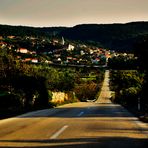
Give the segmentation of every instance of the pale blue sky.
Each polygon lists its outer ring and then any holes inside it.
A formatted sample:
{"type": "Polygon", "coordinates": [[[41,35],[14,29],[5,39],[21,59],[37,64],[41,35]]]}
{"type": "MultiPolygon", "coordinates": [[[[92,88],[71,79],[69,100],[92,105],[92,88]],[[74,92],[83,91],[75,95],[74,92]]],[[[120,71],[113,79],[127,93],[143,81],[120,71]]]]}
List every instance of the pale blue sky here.
{"type": "Polygon", "coordinates": [[[0,0],[0,24],[18,25],[33,26],[73,26],[77,24],[88,23],[95,23],[99,24],[110,23],[124,23],[134,21],[148,21],[148,0],[0,0]]]}

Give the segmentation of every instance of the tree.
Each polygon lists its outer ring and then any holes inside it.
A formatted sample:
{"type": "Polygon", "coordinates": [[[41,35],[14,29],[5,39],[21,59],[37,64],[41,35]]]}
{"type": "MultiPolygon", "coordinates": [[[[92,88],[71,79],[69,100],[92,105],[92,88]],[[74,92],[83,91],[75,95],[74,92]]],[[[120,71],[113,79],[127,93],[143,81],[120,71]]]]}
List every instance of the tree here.
{"type": "Polygon", "coordinates": [[[141,97],[141,102],[147,112],[148,112],[148,101],[147,96],[148,80],[148,66],[147,62],[148,60],[148,36],[145,37],[144,37],[136,44],[135,45],[135,54],[137,55],[138,59],[139,67],[139,71],[141,71],[141,73],[145,73],[145,75],[144,80],[145,80],[144,84],[142,88],[141,97]]]}
{"type": "Polygon", "coordinates": [[[134,106],[137,105],[137,100],[141,93],[144,82],[144,74],[142,74],[135,70],[131,71],[132,70],[122,70],[118,71],[111,71],[111,76],[110,74],[111,80],[111,84],[110,82],[111,88],[114,92],[115,90],[115,102],[120,103],[124,105],[130,105],[134,106]]]}

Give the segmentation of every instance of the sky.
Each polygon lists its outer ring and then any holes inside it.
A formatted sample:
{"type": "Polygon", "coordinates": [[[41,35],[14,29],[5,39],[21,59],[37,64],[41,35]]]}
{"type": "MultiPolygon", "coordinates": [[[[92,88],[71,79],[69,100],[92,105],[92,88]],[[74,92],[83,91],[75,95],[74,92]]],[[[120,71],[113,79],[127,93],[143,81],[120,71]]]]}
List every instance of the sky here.
{"type": "Polygon", "coordinates": [[[78,24],[101,24],[120,23],[124,23],[136,21],[148,21],[148,0],[0,0],[0,24],[15,25],[42,27],[65,26],[69,27],[74,26],[78,24]]]}

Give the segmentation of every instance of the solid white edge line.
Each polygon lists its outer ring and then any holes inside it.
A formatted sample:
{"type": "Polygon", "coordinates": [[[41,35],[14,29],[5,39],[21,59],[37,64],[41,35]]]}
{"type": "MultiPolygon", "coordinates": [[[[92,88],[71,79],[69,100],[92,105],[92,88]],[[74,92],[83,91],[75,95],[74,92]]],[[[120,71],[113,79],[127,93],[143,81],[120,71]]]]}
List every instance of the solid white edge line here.
{"type": "Polygon", "coordinates": [[[67,127],[68,129],[68,125],[66,125],[64,126],[54,134],[49,138],[51,139],[55,139],[65,130],[66,130],[67,127]]]}
{"type": "Polygon", "coordinates": [[[147,124],[142,122],[138,120],[133,122],[138,126],[140,131],[148,137],[148,125],[147,124]]]}

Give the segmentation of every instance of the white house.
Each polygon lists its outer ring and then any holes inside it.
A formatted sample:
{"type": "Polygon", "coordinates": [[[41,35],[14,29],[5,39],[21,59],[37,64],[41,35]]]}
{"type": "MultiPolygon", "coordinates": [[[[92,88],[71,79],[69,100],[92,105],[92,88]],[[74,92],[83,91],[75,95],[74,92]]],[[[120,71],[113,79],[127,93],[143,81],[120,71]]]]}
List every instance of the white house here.
{"type": "Polygon", "coordinates": [[[73,51],[75,47],[73,45],[69,44],[67,50],[68,51],[73,51]]]}
{"type": "Polygon", "coordinates": [[[19,48],[17,51],[17,52],[24,53],[24,54],[28,53],[28,50],[25,48],[19,48]]]}
{"type": "Polygon", "coordinates": [[[38,63],[38,59],[32,59],[31,62],[34,63],[38,63]]]}

